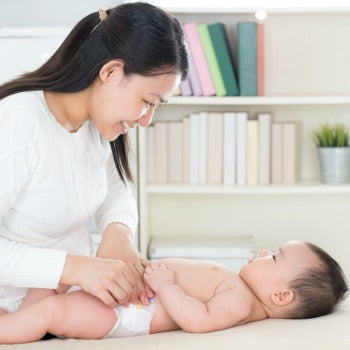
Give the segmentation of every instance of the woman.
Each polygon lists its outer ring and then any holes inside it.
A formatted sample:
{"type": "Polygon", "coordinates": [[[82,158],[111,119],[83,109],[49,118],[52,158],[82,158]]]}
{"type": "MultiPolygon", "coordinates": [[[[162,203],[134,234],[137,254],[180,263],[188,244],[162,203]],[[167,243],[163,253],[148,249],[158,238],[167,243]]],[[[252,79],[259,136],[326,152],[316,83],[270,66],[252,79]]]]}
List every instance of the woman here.
{"type": "Polygon", "coordinates": [[[0,86],[0,308],[8,312],[16,311],[29,288],[65,289],[75,284],[113,308],[119,304],[136,303],[138,296],[145,305],[153,293],[142,282],[143,267],[140,263],[141,256],[131,243],[137,223],[137,210],[129,185],[131,178],[128,162],[127,129],[139,125],[146,127],[150,124],[156,107],[169,98],[181,79],[187,75],[187,53],[180,24],[174,17],[160,9],[145,3],[123,4],[109,10],[92,13],[81,20],[50,59],[38,69],[0,86]],[[103,236],[94,258],[90,237],[84,226],[84,221],[93,216],[103,236]]]}

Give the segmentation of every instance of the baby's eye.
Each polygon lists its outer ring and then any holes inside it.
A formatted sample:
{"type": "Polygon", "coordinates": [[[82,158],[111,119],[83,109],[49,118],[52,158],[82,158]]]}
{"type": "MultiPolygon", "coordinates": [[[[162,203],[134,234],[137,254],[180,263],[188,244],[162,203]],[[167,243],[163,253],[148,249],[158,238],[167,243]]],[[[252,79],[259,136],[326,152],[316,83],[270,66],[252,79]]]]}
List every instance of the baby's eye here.
{"type": "Polygon", "coordinates": [[[276,260],[275,253],[274,255],[273,253],[272,257],[275,262],[276,260]]]}

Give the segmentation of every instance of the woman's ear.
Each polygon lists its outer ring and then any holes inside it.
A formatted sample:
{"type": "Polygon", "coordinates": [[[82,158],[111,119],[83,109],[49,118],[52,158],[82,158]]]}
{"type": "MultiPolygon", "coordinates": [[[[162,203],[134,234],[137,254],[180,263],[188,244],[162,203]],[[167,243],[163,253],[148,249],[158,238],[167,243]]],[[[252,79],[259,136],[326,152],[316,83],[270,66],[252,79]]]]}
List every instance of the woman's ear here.
{"type": "Polygon", "coordinates": [[[116,78],[122,79],[124,74],[124,62],[121,60],[116,60],[111,60],[104,64],[100,70],[99,73],[99,78],[103,81],[101,82],[106,82],[112,78],[116,78]]]}
{"type": "Polygon", "coordinates": [[[292,302],[294,298],[294,292],[290,289],[283,289],[285,290],[273,292],[271,295],[271,300],[275,305],[280,306],[286,305],[292,302]]]}

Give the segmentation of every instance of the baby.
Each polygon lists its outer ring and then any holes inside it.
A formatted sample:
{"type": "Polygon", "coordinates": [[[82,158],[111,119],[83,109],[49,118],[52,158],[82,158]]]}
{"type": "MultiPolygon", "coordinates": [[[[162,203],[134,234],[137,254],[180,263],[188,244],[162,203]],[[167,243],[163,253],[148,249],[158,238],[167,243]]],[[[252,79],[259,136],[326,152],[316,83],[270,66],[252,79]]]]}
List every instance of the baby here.
{"type": "Polygon", "coordinates": [[[144,279],[156,294],[153,303],[148,306],[131,304],[127,307],[110,308],[95,297],[80,290],[64,294],[50,295],[30,304],[13,313],[0,316],[0,343],[21,343],[39,340],[48,332],[57,336],[87,339],[130,336],[181,329],[188,332],[209,332],[268,318],[307,318],[320,316],[331,312],[347,293],[348,289],[342,270],[335,260],[314,244],[292,241],[282,245],[277,252],[263,251],[242,267],[238,275],[222,265],[204,261],[200,262],[182,259],[164,259],[151,263],[144,269],[144,279]]]}

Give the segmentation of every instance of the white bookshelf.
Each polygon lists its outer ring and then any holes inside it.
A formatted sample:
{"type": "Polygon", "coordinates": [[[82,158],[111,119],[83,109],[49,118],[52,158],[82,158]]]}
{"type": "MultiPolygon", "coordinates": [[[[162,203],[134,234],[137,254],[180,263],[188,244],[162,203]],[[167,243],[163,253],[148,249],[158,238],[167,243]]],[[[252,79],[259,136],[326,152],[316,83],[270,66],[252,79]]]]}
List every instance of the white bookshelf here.
{"type": "Polygon", "coordinates": [[[281,185],[273,184],[266,186],[256,185],[258,186],[234,186],[224,185],[220,186],[208,185],[176,185],[172,184],[166,185],[147,185],[146,190],[147,194],[167,195],[171,194],[198,195],[202,194],[205,195],[209,194],[218,195],[253,195],[266,194],[270,195],[289,194],[337,194],[350,194],[350,185],[326,185],[318,182],[312,183],[305,182],[303,183],[298,183],[294,185],[281,185]]]}
{"type": "MultiPolygon", "coordinates": [[[[350,47],[344,43],[350,35],[350,8],[295,9],[267,9],[269,15],[265,23],[265,97],[173,97],[157,111],[154,120],[178,121],[193,112],[208,111],[246,111],[251,118],[259,112],[272,112],[274,122],[296,121],[302,124],[300,174],[300,182],[295,185],[243,186],[224,186],[169,184],[146,184],[146,130],[139,128],[138,133],[139,164],[140,246],[142,253],[146,254],[150,238],[155,235],[195,234],[199,240],[202,235],[231,235],[252,234],[257,248],[274,248],[288,240],[296,239],[319,244],[336,257],[350,277],[350,258],[343,246],[350,246],[349,222],[350,204],[350,185],[326,185],[321,183],[316,148],[311,137],[312,131],[324,122],[343,122],[350,127],[350,47]]],[[[238,9],[224,8],[172,8],[172,12],[184,22],[193,20],[202,23],[223,22],[229,32],[228,39],[232,44],[236,41],[234,28],[238,21],[255,20],[254,15],[256,8],[238,9]]],[[[236,53],[232,52],[236,64],[236,53]]]]}
{"type": "Polygon", "coordinates": [[[210,105],[233,106],[243,106],[250,105],[267,106],[286,105],[284,106],[293,105],[350,105],[350,96],[344,96],[282,96],[273,97],[275,96],[253,97],[181,97],[183,96],[169,98],[168,105],[210,105]]]}

